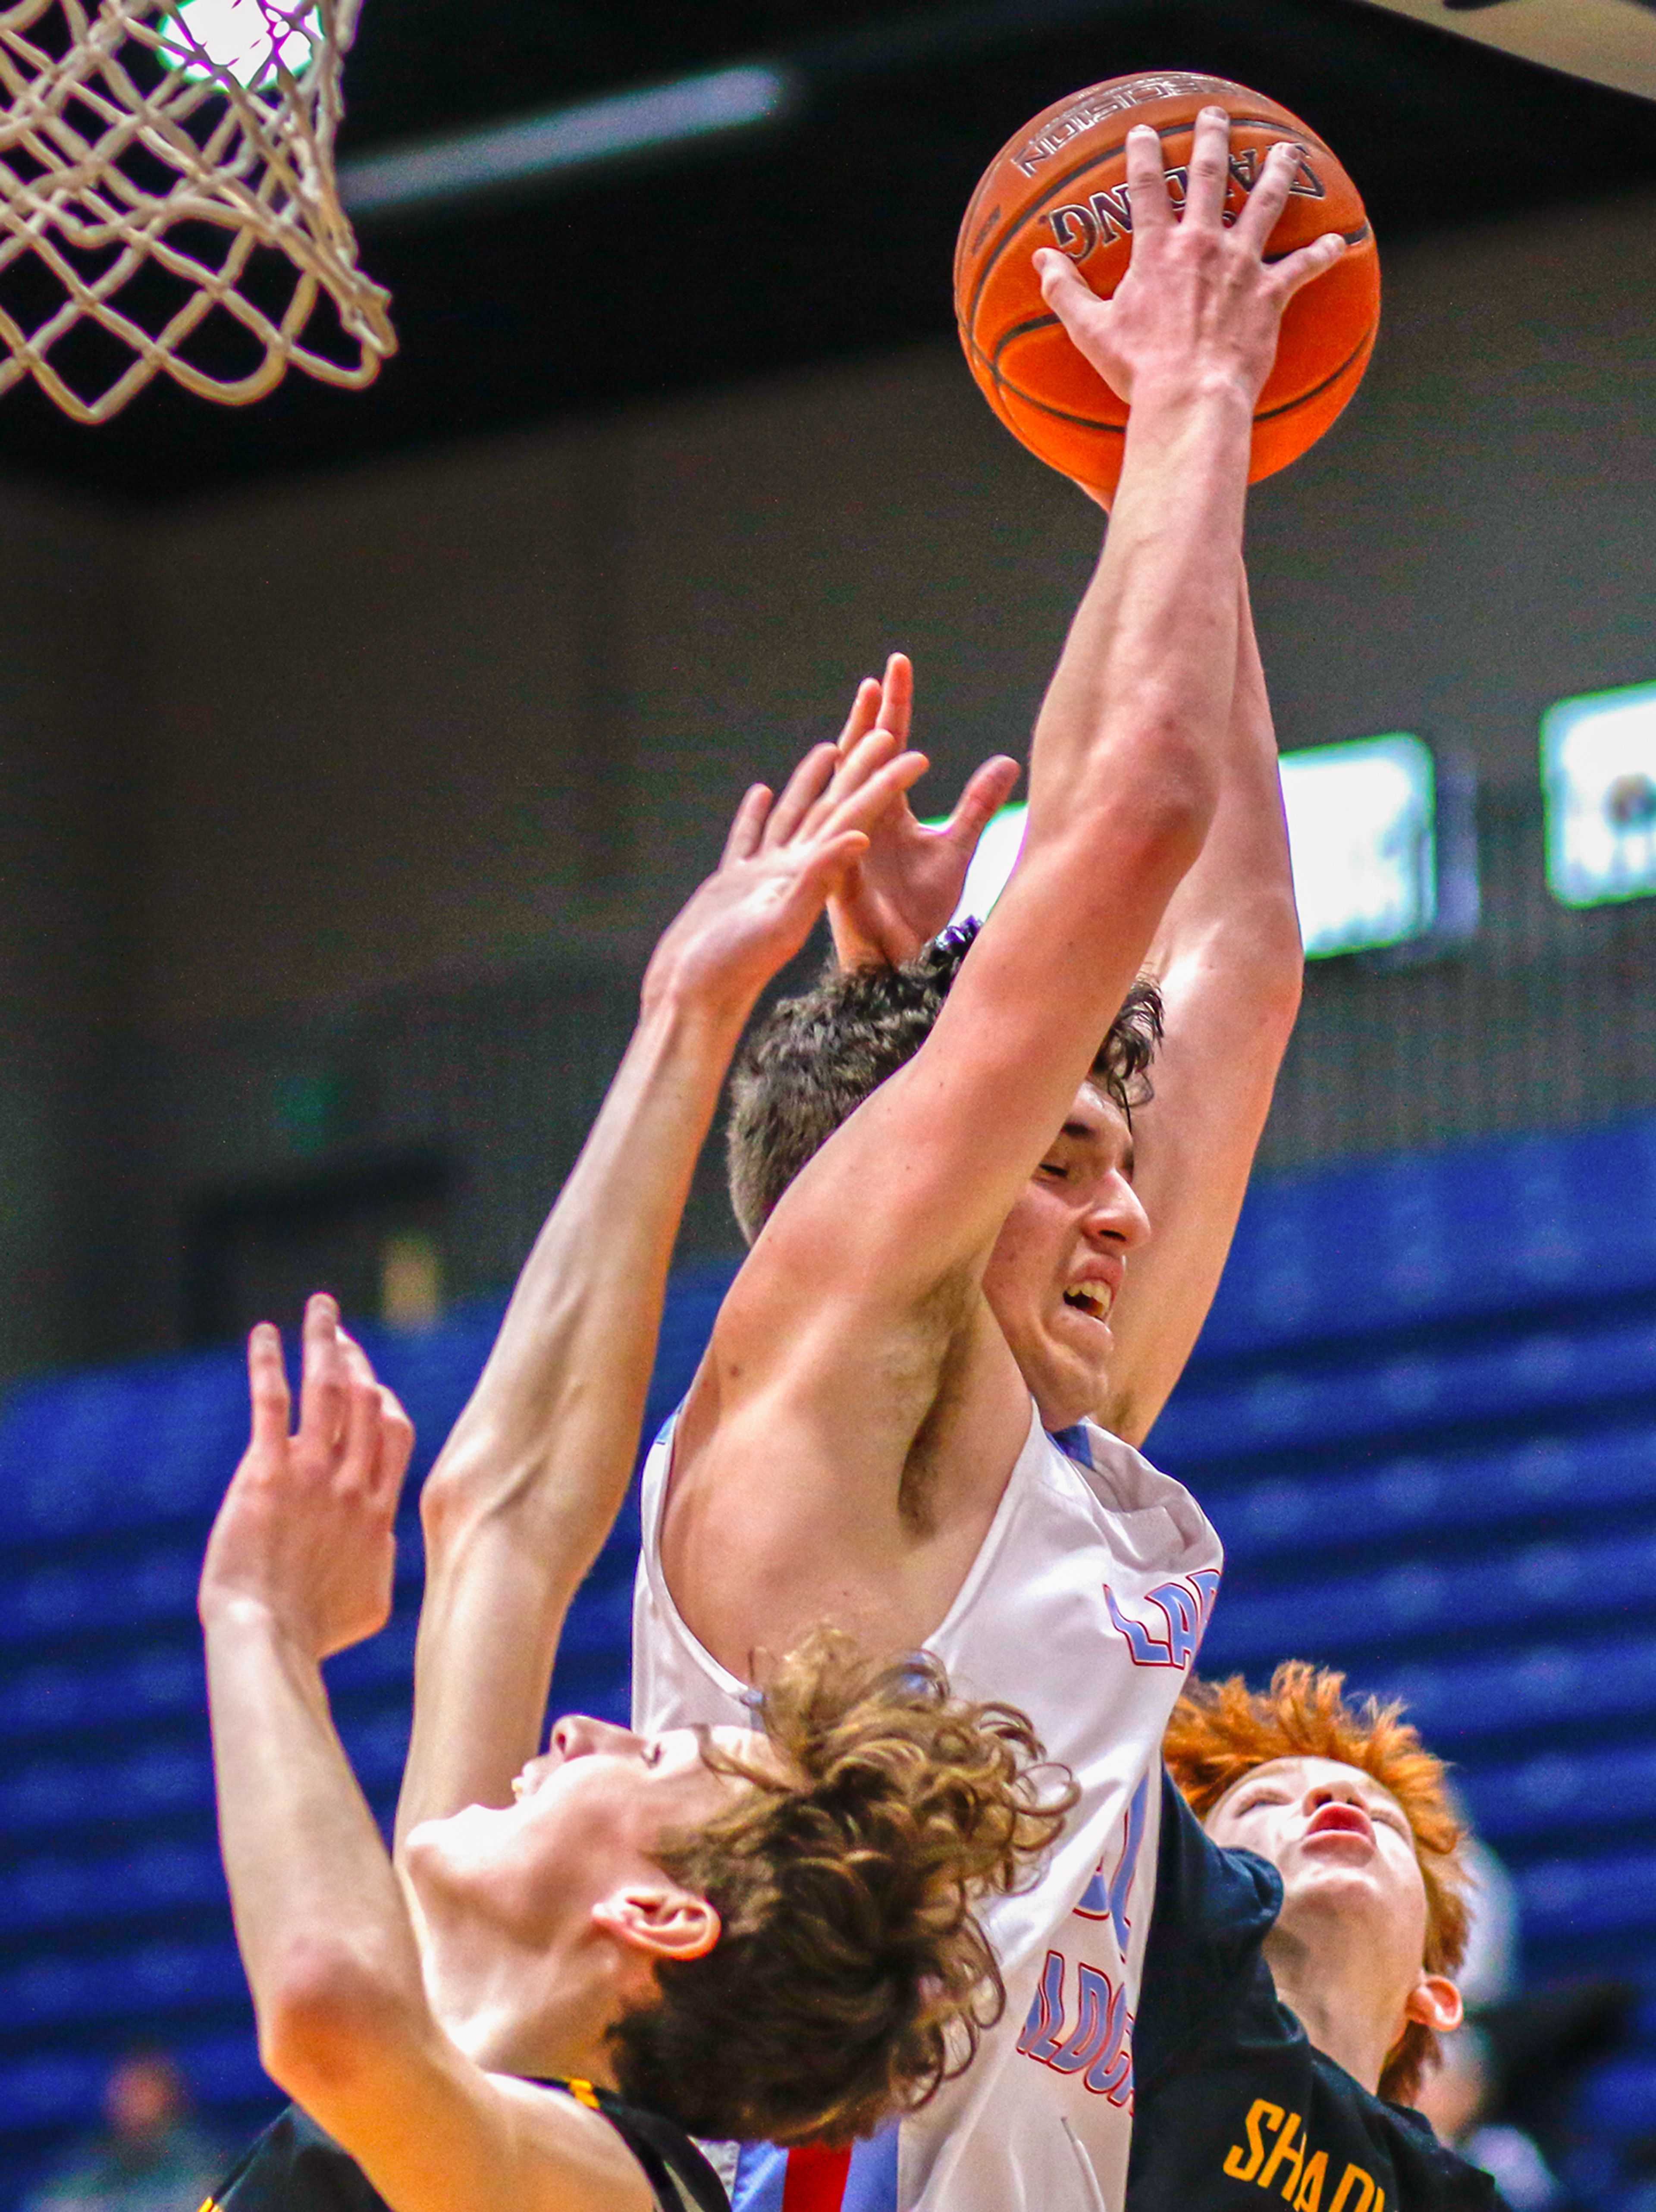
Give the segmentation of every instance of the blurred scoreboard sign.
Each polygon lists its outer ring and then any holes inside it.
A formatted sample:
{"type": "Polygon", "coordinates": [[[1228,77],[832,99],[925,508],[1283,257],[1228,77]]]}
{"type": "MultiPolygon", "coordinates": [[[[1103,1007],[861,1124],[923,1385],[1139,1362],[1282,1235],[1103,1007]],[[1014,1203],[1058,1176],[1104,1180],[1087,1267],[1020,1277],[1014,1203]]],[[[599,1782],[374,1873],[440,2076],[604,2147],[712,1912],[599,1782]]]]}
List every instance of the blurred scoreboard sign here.
{"type": "Polygon", "coordinates": [[[1555,70],[1646,97],[1656,98],[1656,14],[1649,0],[1368,0],[1374,4],[1555,70]]]}
{"type": "MultiPolygon", "coordinates": [[[[1280,763],[1296,896],[1307,957],[1383,949],[1430,936],[1438,919],[1434,756],[1418,737],[1395,734],[1284,754],[1280,763]]],[[[987,825],[954,919],[986,916],[1004,887],[1022,848],[1028,809],[1022,803],[1003,809],[987,825]]]]}
{"type": "Polygon", "coordinates": [[[1282,781],[1301,931],[1307,958],[1387,948],[1429,936],[1438,918],[1434,756],[1420,738],[1398,733],[1289,752],[1281,757],[1282,781]]]}
{"type": "Polygon", "coordinates": [[[1568,906],[1582,907],[1656,894],[1656,683],[1562,700],[1546,712],[1541,725],[1542,772],[1545,801],[1548,881],[1555,896],[1568,906]]]}

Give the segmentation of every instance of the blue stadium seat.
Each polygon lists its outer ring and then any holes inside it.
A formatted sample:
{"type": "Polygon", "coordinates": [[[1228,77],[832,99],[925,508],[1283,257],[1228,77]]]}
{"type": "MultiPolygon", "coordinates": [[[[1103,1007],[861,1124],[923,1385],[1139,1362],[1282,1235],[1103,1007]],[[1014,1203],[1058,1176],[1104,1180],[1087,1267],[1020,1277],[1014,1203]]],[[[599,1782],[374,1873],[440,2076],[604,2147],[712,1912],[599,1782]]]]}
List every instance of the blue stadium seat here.
{"type": "Polygon", "coordinates": [[[227,1920],[218,1941],[154,1940],[135,1948],[61,1954],[31,1959],[21,1966],[0,1969],[0,2015],[11,2026],[82,2028],[100,2024],[149,2021],[158,2008],[177,2011],[203,2006],[240,2005],[246,1998],[246,1979],[227,1920]]]}
{"type": "Polygon", "coordinates": [[[1656,1710],[1656,1638],[1625,1633],[1615,1638],[1524,1646],[1489,1655],[1483,1651],[1436,1660],[1422,1659],[1359,1669],[1356,1679],[1363,1689],[1403,1700],[1427,1741],[1461,1756],[1464,1741],[1520,1734],[1533,1741],[1559,1729],[1576,1735],[1596,1723],[1632,1717],[1646,1722],[1656,1710]]]}
{"type": "Polygon", "coordinates": [[[1156,1424],[1150,1446],[1160,1462],[1190,1477],[1205,1460],[1235,1461],[1244,1455],[1350,1444],[1378,1436],[1492,1419],[1542,1422],[1562,1409],[1605,1406],[1623,1396],[1647,1398],[1656,1365],[1656,1322],[1643,1313],[1633,1319],[1584,1316],[1538,1331],[1489,1335],[1468,1342],[1411,1346],[1378,1358],[1371,1352],[1275,1367],[1244,1377],[1196,1374],[1180,1389],[1156,1424]]]}
{"type": "Polygon", "coordinates": [[[1321,1657],[1371,1651],[1377,1646],[1575,1620],[1600,1634],[1612,1613],[1656,1613],[1656,1516],[1650,1516],[1634,1534],[1574,1544],[1557,1540],[1530,1545],[1477,1561],[1412,1559],[1374,1573],[1322,1576],[1295,1587],[1266,1589],[1233,1585],[1222,1590],[1204,1651],[1204,1664],[1230,1668],[1291,1656],[1321,1657]]]}
{"type": "Polygon", "coordinates": [[[1417,1324],[1489,1314],[1519,1314],[1538,1304],[1604,1298],[1656,1285],[1656,1117],[1643,1115],[1602,1128],[1506,1139],[1301,1174],[1256,1186],[1247,1202],[1233,1249],[1238,1256],[1222,1285],[1198,1357],[1227,1356],[1334,1338],[1360,1339],[1417,1324]]]}
{"type": "Polygon", "coordinates": [[[64,1848],[17,1862],[7,1870],[5,1931],[10,1937],[30,1932],[55,1939],[66,1930],[119,1926],[205,1907],[225,1909],[227,1899],[215,1835],[205,1826],[198,1840],[137,1841],[124,1850],[71,1853],[64,1848]]]}
{"type": "MultiPolygon", "coordinates": [[[[1190,1477],[1226,1539],[1230,1561],[1202,1666],[1259,1675],[1289,1655],[1343,1664],[1356,1686],[1404,1694],[1429,1740],[1454,1755],[1465,1801],[1513,1868],[1525,1905],[1526,1954],[1545,1972],[1604,1967],[1642,1977],[1652,1992],[1629,2054],[1596,2080],[1590,2110],[1617,2142],[1656,2132],[1656,1116],[1615,1127],[1353,1167],[1255,1189],[1208,1330],[1151,1443],[1154,1456],[1190,1477]]],[[[233,1350],[31,1384],[0,1407],[0,2197],[51,2137],[90,2123],[111,2053],[140,2025],[177,2047],[209,2112],[251,2126],[278,2100],[258,2065],[213,1832],[194,1592],[203,1538],[246,1436],[242,1358],[233,1350]]],[[[390,1815],[406,1747],[421,1550],[413,1486],[400,1528],[396,1616],[384,1635],[330,1663],[329,1680],[346,1746],[379,1817],[390,1815]]],[[[552,1705],[624,1719],[636,1507],[630,1503],[570,1618],[552,1705]]],[[[419,1334],[374,1333],[373,1354],[417,1422],[416,1481],[472,1388],[500,1317],[498,1302],[419,1334]]],[[[646,1421],[651,1436],[688,1383],[731,1272],[719,1267],[675,1280],[646,1421]]]]}
{"type": "Polygon", "coordinates": [[[1239,1486],[1225,1480],[1222,1470],[1203,1470],[1193,1478],[1198,1493],[1222,1532],[1231,1568],[1337,1549],[1366,1549],[1405,1538],[1431,1538],[1459,1529],[1479,1532],[1517,1523],[1562,1520],[1577,1528],[1592,1516],[1621,1514],[1629,1508],[1656,1509],[1656,1422],[1639,1419],[1587,1431],[1529,1436],[1516,1443],[1442,1453],[1411,1451],[1350,1474],[1325,1467],[1291,1475],[1268,1475],[1239,1486]]]}
{"type": "Polygon", "coordinates": [[[1513,1765],[1470,1767],[1461,1778],[1462,1792],[1478,1833],[1501,1849],[1521,1838],[1559,1834],[1586,1835],[1656,1819],[1656,1741],[1577,1751],[1556,1747],[1513,1765]]]}

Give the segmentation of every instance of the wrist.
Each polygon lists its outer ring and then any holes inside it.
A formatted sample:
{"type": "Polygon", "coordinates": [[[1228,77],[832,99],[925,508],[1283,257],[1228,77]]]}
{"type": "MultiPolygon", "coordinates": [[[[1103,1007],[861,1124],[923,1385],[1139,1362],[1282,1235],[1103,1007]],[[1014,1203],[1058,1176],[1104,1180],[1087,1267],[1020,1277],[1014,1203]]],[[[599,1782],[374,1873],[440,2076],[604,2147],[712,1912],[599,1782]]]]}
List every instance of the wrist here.
{"type": "Polygon", "coordinates": [[[1129,416],[1129,431],[1150,432],[1164,436],[1200,432],[1232,432],[1240,427],[1251,431],[1258,382],[1235,362],[1209,364],[1181,362],[1162,373],[1137,378],[1129,416]]]}
{"type": "Polygon", "coordinates": [[[663,1047],[697,1056],[730,1056],[757,1001],[758,991],[751,984],[726,977],[687,972],[675,964],[658,967],[653,962],[646,973],[640,994],[640,1027],[652,1032],[663,1047]]]}
{"type": "Polygon", "coordinates": [[[267,1595],[234,1586],[212,1589],[203,1585],[198,1601],[198,1612],[205,1638],[210,1644],[257,1646],[297,1654],[314,1665],[320,1665],[281,1607],[267,1595]]]}

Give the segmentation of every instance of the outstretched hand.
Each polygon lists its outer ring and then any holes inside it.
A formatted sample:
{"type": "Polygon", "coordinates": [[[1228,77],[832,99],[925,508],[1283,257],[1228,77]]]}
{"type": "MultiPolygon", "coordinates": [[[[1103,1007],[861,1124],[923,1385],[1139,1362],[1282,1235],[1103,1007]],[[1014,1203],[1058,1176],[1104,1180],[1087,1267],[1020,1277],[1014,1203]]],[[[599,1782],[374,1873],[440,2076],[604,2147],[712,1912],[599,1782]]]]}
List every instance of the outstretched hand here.
{"type": "Polygon", "coordinates": [[[812,748],[778,798],[764,785],[750,787],[735,816],[719,869],[701,886],[661,939],[645,976],[645,1006],[670,989],[744,1018],[766,983],[803,947],[827,900],[868,851],[877,827],[896,805],[928,764],[924,756],[907,749],[904,736],[870,720],[854,738],[812,748]]]}
{"type": "Polygon", "coordinates": [[[290,1434],[290,1400],[278,1330],[266,1322],[255,1327],[247,1343],[252,1432],[209,1536],[200,1589],[200,1607],[204,1622],[216,1611],[248,1604],[264,1612],[307,1654],[318,1661],[378,1632],[390,1614],[395,1555],[393,1522],[414,1440],[413,1425],[394,1395],[378,1382],[363,1351],[342,1329],[335,1301],[319,1294],[307,1303],[303,1331],[303,1369],[298,1431],[290,1434]]]}
{"type": "MultiPolygon", "coordinates": [[[[828,897],[828,911],[837,957],[843,969],[898,964],[912,957],[950,920],[961,895],[968,870],[986,824],[1010,796],[1021,770],[1010,757],[993,757],[974,772],[947,822],[934,828],[916,819],[906,795],[899,795],[870,825],[867,848],[828,897]]],[[[907,656],[895,653],[888,660],[883,681],[863,680],[839,744],[842,755],[852,754],[872,730],[883,729],[907,746],[912,714],[913,672],[907,656]]]]}
{"type": "Polygon", "coordinates": [[[1158,134],[1149,125],[1136,126],[1126,137],[1126,165],[1133,216],[1131,265],[1111,300],[1099,299],[1069,257],[1050,247],[1034,256],[1043,295],[1081,352],[1122,398],[1130,402],[1151,385],[1187,391],[1193,381],[1233,381],[1252,407],[1273,365],[1283,312],[1295,293],[1341,258],[1345,241],[1332,231],[1275,261],[1265,258],[1268,243],[1288,198],[1301,150],[1288,143],[1273,146],[1234,224],[1223,221],[1229,170],[1229,119],[1223,108],[1204,108],[1195,125],[1182,217],[1174,213],[1158,134]]]}

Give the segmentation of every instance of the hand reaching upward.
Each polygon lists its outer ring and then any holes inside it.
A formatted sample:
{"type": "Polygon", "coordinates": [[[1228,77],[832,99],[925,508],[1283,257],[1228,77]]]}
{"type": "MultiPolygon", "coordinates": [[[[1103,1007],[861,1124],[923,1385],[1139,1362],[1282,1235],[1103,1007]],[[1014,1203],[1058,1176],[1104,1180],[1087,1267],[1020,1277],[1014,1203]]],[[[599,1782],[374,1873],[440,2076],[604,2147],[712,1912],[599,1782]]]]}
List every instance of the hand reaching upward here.
{"type": "MultiPolygon", "coordinates": [[[[948,923],[961,897],[966,874],[985,826],[1011,794],[1021,772],[1015,760],[994,756],[974,771],[949,819],[939,827],[928,827],[915,817],[905,793],[898,795],[869,826],[867,850],[843,875],[829,898],[828,912],[841,968],[901,964],[948,923]]],[[[888,661],[883,683],[864,679],[839,744],[842,756],[852,755],[871,731],[886,730],[906,746],[912,716],[913,672],[907,655],[894,653],[888,661]]]]}
{"type": "Polygon", "coordinates": [[[333,1299],[318,1294],[307,1302],[303,1330],[303,1372],[298,1431],[289,1433],[290,1400],[278,1330],[266,1322],[254,1328],[247,1344],[252,1432],[209,1536],[200,1589],[202,1618],[252,1608],[265,1615],[312,1659],[319,1661],[378,1632],[390,1614],[395,1553],[392,1525],[414,1440],[413,1426],[394,1395],[378,1382],[363,1352],[343,1330],[333,1299]]]}
{"type": "Polygon", "coordinates": [[[763,784],[749,787],[734,818],[719,868],[696,891],[658,944],[644,980],[646,1010],[666,991],[743,1018],[763,987],[803,946],[828,896],[868,850],[877,825],[896,807],[907,811],[903,794],[929,765],[923,755],[907,749],[903,734],[868,717],[855,732],[849,724],[839,744],[825,741],[806,755],[778,798],[763,784]]]}

